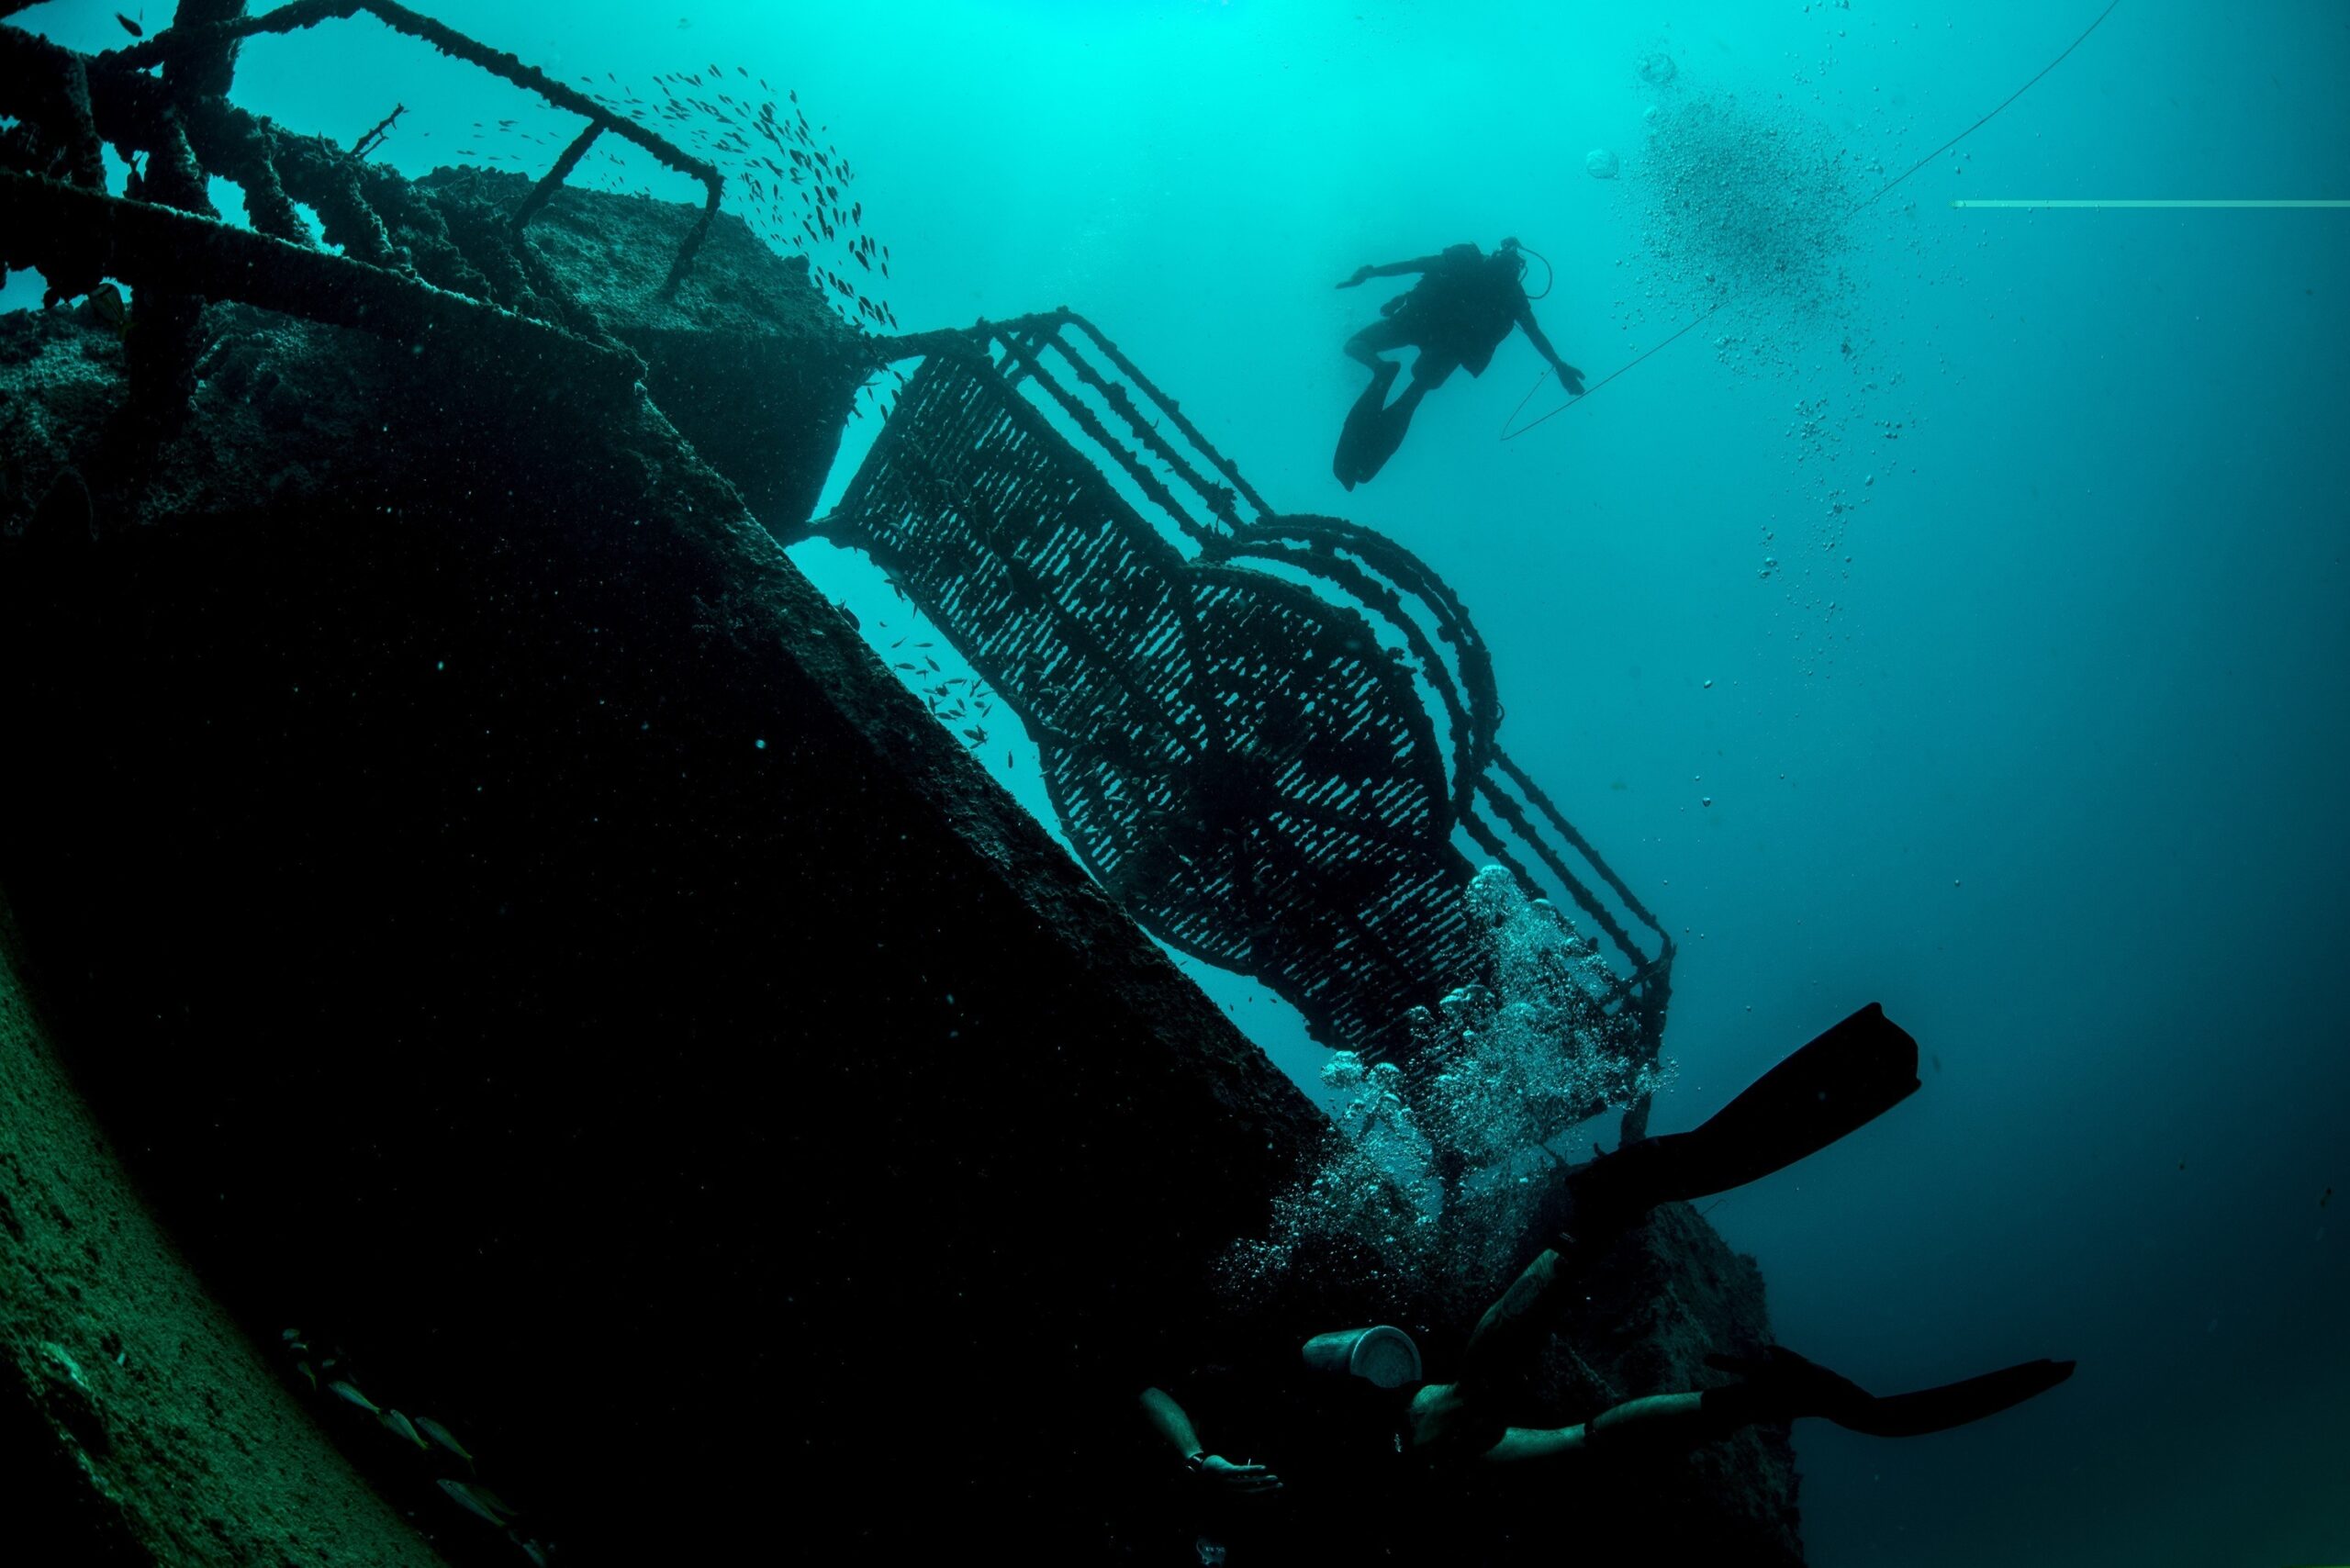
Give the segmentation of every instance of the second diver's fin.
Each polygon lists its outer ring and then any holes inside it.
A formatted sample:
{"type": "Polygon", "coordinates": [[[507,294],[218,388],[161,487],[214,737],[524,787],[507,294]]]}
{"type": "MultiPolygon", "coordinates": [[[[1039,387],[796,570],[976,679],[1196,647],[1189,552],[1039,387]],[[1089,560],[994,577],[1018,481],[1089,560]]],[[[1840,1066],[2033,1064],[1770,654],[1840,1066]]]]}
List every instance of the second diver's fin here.
{"type": "Polygon", "coordinates": [[[1577,1213],[1594,1231],[1632,1221],[1658,1203],[1695,1198],[1748,1183],[1818,1151],[1875,1118],[1919,1089],[1917,1042],[1871,1002],[1781,1061],[1697,1128],[1630,1144],[1580,1169],[1569,1182],[1577,1213]]]}
{"type": "Polygon", "coordinates": [[[1740,1375],[1764,1419],[1783,1420],[1803,1416],[1819,1417],[1863,1434],[1892,1438],[1924,1435],[1979,1420],[2031,1399],[2065,1381],[2075,1370],[2075,1361],[2042,1360],[2023,1363],[1945,1385],[1888,1396],[1872,1396],[1855,1383],[1784,1347],[1773,1345],[1749,1355],[1708,1354],[1707,1365],[1740,1375]]]}
{"type": "Polygon", "coordinates": [[[1878,1396],[1858,1411],[1838,1417],[1838,1423],[1858,1432],[1883,1437],[1907,1437],[1934,1432],[1976,1421],[2029,1400],[2067,1380],[2076,1367],[2074,1361],[2042,1360],[2012,1366],[1945,1385],[1900,1394],[1878,1396]]]}

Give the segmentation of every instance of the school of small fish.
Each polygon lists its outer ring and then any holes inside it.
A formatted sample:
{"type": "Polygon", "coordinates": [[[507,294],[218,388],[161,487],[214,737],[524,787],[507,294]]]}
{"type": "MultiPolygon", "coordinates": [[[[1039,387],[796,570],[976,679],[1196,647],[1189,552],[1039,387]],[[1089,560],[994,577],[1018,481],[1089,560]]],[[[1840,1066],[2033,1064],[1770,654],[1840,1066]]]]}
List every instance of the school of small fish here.
{"type": "MultiPolygon", "coordinates": [[[[719,169],[731,208],[772,247],[805,256],[821,298],[859,331],[896,330],[901,324],[881,286],[890,276],[891,251],[863,230],[863,200],[847,192],[856,172],[790,89],[778,104],[772,85],[738,64],[731,70],[711,62],[705,71],[656,73],[651,78],[655,97],[639,94],[612,72],[575,77],[577,87],[612,115],[651,129],[719,169]]],[[[548,166],[576,133],[568,130],[531,131],[512,118],[471,122],[453,155],[481,163],[528,172],[548,166]]],[[[607,147],[589,151],[582,169],[610,189],[625,189],[623,155],[607,147]]],[[[870,385],[860,389],[854,418],[880,404],[882,396],[870,385]]],[[[651,198],[651,187],[638,184],[629,194],[651,198]]]]}
{"type": "MultiPolygon", "coordinates": [[[[974,750],[987,745],[990,733],[981,722],[991,713],[997,698],[977,675],[948,677],[933,653],[933,641],[913,639],[910,631],[889,644],[890,654],[910,655],[891,658],[892,667],[923,701],[932,714],[960,735],[974,750]]],[[[908,599],[902,586],[891,576],[887,583],[901,600],[908,599]]],[[[884,632],[890,627],[886,621],[878,623],[884,632]]],[[[1007,754],[1006,767],[1013,766],[1011,755],[1007,754]]]]}
{"type": "MultiPolygon", "coordinates": [[[[299,1329],[288,1328],[282,1332],[282,1348],[297,1359],[296,1369],[314,1393],[319,1389],[318,1373],[342,1371],[344,1374],[326,1383],[325,1390],[333,1399],[375,1417],[375,1424],[407,1447],[427,1455],[442,1454],[465,1465],[467,1479],[436,1475],[433,1485],[457,1507],[500,1531],[534,1568],[546,1568],[556,1560],[556,1548],[535,1535],[526,1535],[519,1524],[525,1513],[478,1483],[476,1458],[444,1424],[425,1416],[409,1417],[398,1409],[378,1406],[347,1373],[348,1354],[338,1347],[323,1346],[315,1349],[299,1329]]],[[[446,1468],[446,1461],[434,1461],[433,1469],[446,1468]]]]}
{"type": "Polygon", "coordinates": [[[730,189],[748,193],[744,219],[770,243],[805,253],[833,303],[874,330],[899,326],[894,312],[874,285],[890,277],[890,250],[862,230],[863,201],[844,192],[856,176],[850,164],[789,89],[778,105],[770,84],[738,64],[731,72],[713,62],[706,71],[655,74],[659,102],[636,94],[608,71],[602,82],[582,75],[577,83],[612,112],[657,129],[721,169],[730,189]],[[842,258],[839,270],[822,262],[827,253],[842,258]]]}

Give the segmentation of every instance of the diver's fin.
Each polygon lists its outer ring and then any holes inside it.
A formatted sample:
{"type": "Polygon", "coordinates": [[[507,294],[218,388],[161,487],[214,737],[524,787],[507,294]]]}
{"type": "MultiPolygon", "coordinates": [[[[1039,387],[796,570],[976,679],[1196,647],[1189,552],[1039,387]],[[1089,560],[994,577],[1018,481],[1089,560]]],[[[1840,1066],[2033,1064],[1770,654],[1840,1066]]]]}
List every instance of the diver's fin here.
{"type": "Polygon", "coordinates": [[[2069,1378],[2076,1364],[2071,1361],[2037,1360],[1946,1385],[1889,1396],[1871,1396],[1855,1383],[1784,1347],[1773,1345],[1749,1355],[1708,1354],[1707,1365],[1739,1374],[1760,1405],[1749,1406],[1758,1418],[1784,1420],[1804,1416],[1821,1417],[1852,1430],[1880,1437],[1908,1437],[1940,1431],[1984,1418],[2042,1394],[2069,1378]]]}
{"type": "Polygon", "coordinates": [[[1836,1025],[1772,1069],[1690,1135],[1691,1149],[1684,1157],[1686,1196],[1697,1196],[1741,1185],[1793,1163],[1867,1124],[1919,1089],[1917,1042],[1872,1002],[1836,1025]]]}
{"type": "Polygon", "coordinates": [[[1949,1384],[1900,1394],[1877,1397],[1856,1412],[1837,1417],[1838,1423],[1858,1432],[1883,1437],[1904,1437],[1936,1432],[1979,1420],[2029,1400],[2067,1380],[2075,1369],[2076,1361],[2042,1360],[2012,1366],[1949,1384]]]}
{"type": "Polygon", "coordinates": [[[1826,1147],[1868,1123],[1919,1089],[1916,1039],[1886,1018],[1879,1004],[1871,1002],[1785,1058],[1685,1137],[1669,1197],[1686,1199],[1719,1192],[1757,1180],[1826,1147]]]}
{"type": "Polygon", "coordinates": [[[1400,447],[1409,426],[1416,400],[1408,397],[1381,409],[1375,420],[1370,422],[1357,461],[1358,481],[1364,481],[1376,476],[1400,447]]]}
{"type": "Polygon", "coordinates": [[[1579,1170],[1569,1179],[1578,1228],[1597,1232],[1632,1222],[1658,1203],[1700,1197],[1750,1182],[1812,1154],[1875,1118],[1919,1089],[1917,1042],[1873,1003],[1846,1018],[1776,1065],[1695,1130],[1630,1143],[1579,1170]]]}
{"type": "Polygon", "coordinates": [[[1386,433],[1386,398],[1402,366],[1397,362],[1384,361],[1350,409],[1342,428],[1333,465],[1334,475],[1348,490],[1374,475],[1401,442],[1402,431],[1398,428],[1391,440],[1386,433]]]}

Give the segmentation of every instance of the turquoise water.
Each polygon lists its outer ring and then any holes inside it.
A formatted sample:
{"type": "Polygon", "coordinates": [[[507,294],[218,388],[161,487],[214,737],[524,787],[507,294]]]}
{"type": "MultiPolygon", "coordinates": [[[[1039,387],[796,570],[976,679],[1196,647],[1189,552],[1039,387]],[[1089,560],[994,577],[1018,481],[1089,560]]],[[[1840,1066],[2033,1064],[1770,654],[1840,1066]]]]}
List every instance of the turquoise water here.
{"type": "MultiPolygon", "coordinates": [[[[993,0],[856,6],[448,4],[431,13],[568,78],[742,67],[800,96],[856,167],[865,228],[892,247],[888,301],[909,329],[1069,304],[1113,334],[1278,507],[1347,516],[1402,540],[1460,591],[1496,654],[1510,746],[1682,939],[1669,1049],[1683,1071],[1655,1126],[1687,1126],[1785,1050],[1862,1002],[1880,999],[1937,1059],[1919,1097],[1833,1150],[1729,1199],[1712,1221],[1764,1264],[1781,1338],[1877,1388],[1927,1383],[2047,1353],[2082,1361],[2066,1387],[1994,1423],[1903,1444],[1799,1427],[1807,1537],[1818,1564],[2268,1563],[2350,1560],[2350,1350],[2340,1324],[2350,1272],[2331,1188],[2349,1189],[2350,1037],[2333,1003],[2350,848],[2339,792],[2350,700],[2339,352],[2350,336],[2350,212],[1954,210],[1958,198],[2350,197],[2350,15],[2321,3],[2237,8],[2127,0],[2071,58],[1989,124],[1850,220],[1843,211],[2004,99],[2087,28],[2098,6],[1816,3],[1611,6],[993,0]],[[1537,314],[1562,354],[1598,380],[1731,291],[1708,322],[1521,439],[1497,439],[1541,365],[1520,339],[1433,397],[1388,471],[1349,495],[1330,478],[1331,442],[1363,375],[1337,352],[1383,294],[1331,287],[1357,266],[1518,234],[1557,268],[1537,314]]],[[[576,122],[362,20],[248,46],[237,94],[247,106],[346,142],[404,102],[385,156],[411,174],[471,154],[539,169],[576,122]]],[[[1279,1004],[1241,981],[1202,976],[1281,1062],[1310,1081],[1316,1055],[1279,1004]]],[[[813,546],[802,564],[872,625],[900,613],[869,568],[813,546]]],[[[74,0],[20,18],[83,49],[120,39],[112,7],[74,0]]],[[[687,184],[623,162],[591,176],[687,200],[687,184]]],[[[1033,751],[986,758],[1035,807],[1033,751]]]]}

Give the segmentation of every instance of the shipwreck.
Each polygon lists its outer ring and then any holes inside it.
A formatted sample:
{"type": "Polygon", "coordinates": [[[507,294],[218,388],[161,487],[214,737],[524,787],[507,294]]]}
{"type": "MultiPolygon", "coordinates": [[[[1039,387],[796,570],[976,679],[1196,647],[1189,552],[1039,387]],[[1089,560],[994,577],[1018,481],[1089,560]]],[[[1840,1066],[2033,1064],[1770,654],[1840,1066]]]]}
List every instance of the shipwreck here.
{"type": "MultiPolygon", "coordinates": [[[[1660,923],[1504,746],[1491,666],[1467,610],[1425,563],[1345,521],[1279,511],[1102,328],[1069,309],[888,336],[836,317],[810,276],[729,214],[716,170],[539,72],[390,0],[183,0],[174,26],[95,56],[1,22],[0,262],[40,272],[54,302],[0,324],[0,1454],[36,1485],[5,1528],[126,1563],[723,1561],[790,1550],[891,1562],[1015,1540],[1034,1561],[1113,1561],[1153,1504],[1121,1420],[1132,1348],[1214,1308],[1213,1266],[1332,1132],[1145,935],[1273,987],[1327,1044],[1411,1066],[1397,1018],[1470,977],[1459,894],[1478,864],[1505,865],[1603,946],[1648,1052],[1662,1033],[1673,949],[1660,923]],[[540,178],[450,167],[420,180],[236,106],[237,42],[363,13],[579,115],[579,140],[540,178]],[[1076,859],[1002,790],[786,554],[815,535],[881,560],[1030,731],[1076,859]],[[600,136],[628,137],[708,187],[699,206],[573,189],[578,156],[600,136]],[[894,368],[907,385],[836,507],[815,510],[860,387],[894,368]],[[242,188],[252,228],[221,222],[204,193],[213,175],[242,188]],[[111,280],[136,291],[127,330],[91,300],[111,280]],[[414,1417],[462,1434],[464,1467],[414,1417]],[[103,146],[139,172],[108,190],[103,146]]],[[[1714,1344],[1768,1334],[1758,1271],[1677,1204],[1607,1262],[1534,1399],[1565,1413],[1693,1379],[1714,1344]]],[[[1800,1561],[1792,1457],[1782,1438],[1751,1433],[1599,1501],[1568,1527],[1580,1547],[1800,1561]]],[[[1298,1312],[1345,1309],[1342,1274],[1300,1281],[1298,1312]]]]}

